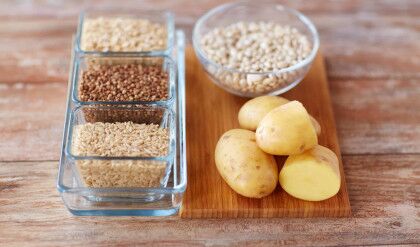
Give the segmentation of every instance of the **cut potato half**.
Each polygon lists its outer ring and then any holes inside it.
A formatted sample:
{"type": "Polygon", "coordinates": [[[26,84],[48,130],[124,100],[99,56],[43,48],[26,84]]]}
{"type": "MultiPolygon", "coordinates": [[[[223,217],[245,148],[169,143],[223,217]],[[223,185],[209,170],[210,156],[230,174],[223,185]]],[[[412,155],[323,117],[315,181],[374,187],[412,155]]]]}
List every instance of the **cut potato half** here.
{"type": "Polygon", "coordinates": [[[335,153],[329,149],[322,146],[318,145],[311,149],[301,154],[289,156],[280,172],[279,179],[280,185],[287,193],[296,198],[308,201],[321,201],[332,197],[337,194],[340,188],[341,182],[338,159],[335,153]]]}
{"type": "Polygon", "coordinates": [[[292,155],[301,153],[314,147],[318,142],[316,131],[312,123],[310,116],[300,102],[296,101],[292,101],[274,109],[267,114],[260,122],[256,132],[257,145],[264,151],[273,155],[292,155]]]}

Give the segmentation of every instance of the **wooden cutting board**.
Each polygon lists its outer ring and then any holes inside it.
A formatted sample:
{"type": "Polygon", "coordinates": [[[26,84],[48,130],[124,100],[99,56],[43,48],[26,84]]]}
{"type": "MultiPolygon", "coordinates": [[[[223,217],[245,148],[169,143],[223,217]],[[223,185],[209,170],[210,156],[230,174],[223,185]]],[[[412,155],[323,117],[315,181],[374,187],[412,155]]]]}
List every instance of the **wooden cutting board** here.
{"type": "MultiPolygon", "coordinates": [[[[237,114],[240,108],[247,99],[232,95],[213,84],[196,57],[192,48],[188,47],[186,51],[186,80],[187,136],[188,182],[180,215],[184,218],[247,218],[270,217],[342,217],[351,215],[351,211],[337,136],[325,68],[321,53],[317,56],[311,69],[304,80],[296,87],[282,96],[292,100],[298,100],[302,102],[310,114],[318,120],[322,129],[322,133],[319,139],[319,143],[333,150],[339,156],[342,181],[341,188],[338,194],[332,198],[321,202],[309,202],[296,199],[290,196],[278,186],[272,194],[262,199],[252,199],[241,196],[232,190],[224,181],[216,169],[214,158],[214,150],[219,137],[227,130],[238,127],[237,114]]],[[[280,169],[285,159],[280,156],[277,160],[280,169]]]]}

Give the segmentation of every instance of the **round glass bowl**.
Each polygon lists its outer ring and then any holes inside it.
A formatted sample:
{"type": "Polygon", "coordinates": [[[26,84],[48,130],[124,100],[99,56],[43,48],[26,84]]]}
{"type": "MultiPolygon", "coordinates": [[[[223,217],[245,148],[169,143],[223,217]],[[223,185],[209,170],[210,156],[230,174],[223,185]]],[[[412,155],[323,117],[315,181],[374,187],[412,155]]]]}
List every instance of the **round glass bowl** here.
{"type": "Polygon", "coordinates": [[[262,95],[276,95],[284,93],[297,85],[304,77],[310,68],[319,48],[319,37],[316,29],[312,22],[305,16],[296,10],[274,3],[261,2],[257,1],[241,1],[241,2],[225,4],[217,7],[204,14],[195,24],[193,32],[193,46],[196,54],[207,72],[215,83],[229,92],[240,96],[249,97],[254,97],[262,95]],[[289,67],[266,72],[249,72],[227,67],[210,60],[204,51],[201,45],[202,37],[215,28],[241,22],[253,22],[260,21],[273,22],[278,24],[295,28],[306,36],[311,46],[311,50],[308,56],[303,60],[289,67]]]}

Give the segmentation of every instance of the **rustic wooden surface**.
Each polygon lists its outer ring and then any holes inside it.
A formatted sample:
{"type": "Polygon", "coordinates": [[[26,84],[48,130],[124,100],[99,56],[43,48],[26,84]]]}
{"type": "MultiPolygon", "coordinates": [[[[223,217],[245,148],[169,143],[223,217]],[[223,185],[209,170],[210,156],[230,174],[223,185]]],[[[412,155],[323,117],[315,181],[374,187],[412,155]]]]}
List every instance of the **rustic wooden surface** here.
{"type": "Polygon", "coordinates": [[[145,9],[171,9],[177,16],[177,24],[189,33],[197,17],[222,1],[123,1],[54,1],[6,0],[0,2],[0,246],[117,245],[141,244],[175,246],[184,245],[202,246],[215,245],[257,246],[270,245],[316,245],[321,246],[344,245],[415,245],[420,243],[419,183],[420,179],[420,48],[420,0],[371,0],[342,0],[288,1],[287,5],[301,10],[313,20],[318,28],[326,61],[331,93],[353,216],[349,218],[331,219],[246,219],[214,220],[144,219],[132,217],[73,217],[66,211],[55,188],[55,183],[65,106],[66,88],[71,35],[75,31],[78,11],[89,5],[101,4],[108,6],[139,6],[145,9]]]}
{"type": "MultiPolygon", "coordinates": [[[[333,150],[339,157],[341,177],[341,188],[337,195],[321,202],[309,202],[293,198],[278,186],[276,190],[270,195],[261,199],[252,199],[241,196],[232,190],[223,180],[216,168],[214,158],[214,149],[219,138],[227,129],[240,128],[237,118],[238,111],[247,99],[232,95],[215,85],[207,75],[194,53],[193,48],[189,46],[186,53],[186,117],[188,125],[187,132],[188,184],[183,203],[181,213],[181,218],[259,218],[288,217],[336,217],[349,216],[351,212],[347,189],[336,131],[336,126],[332,110],[330,94],[323,59],[321,52],[316,57],[310,70],[303,81],[298,86],[286,93],[284,97],[302,102],[310,114],[318,120],[322,130],[318,140],[320,144],[333,150]]],[[[278,164],[280,169],[284,161],[284,157],[278,157],[278,164]]]]}

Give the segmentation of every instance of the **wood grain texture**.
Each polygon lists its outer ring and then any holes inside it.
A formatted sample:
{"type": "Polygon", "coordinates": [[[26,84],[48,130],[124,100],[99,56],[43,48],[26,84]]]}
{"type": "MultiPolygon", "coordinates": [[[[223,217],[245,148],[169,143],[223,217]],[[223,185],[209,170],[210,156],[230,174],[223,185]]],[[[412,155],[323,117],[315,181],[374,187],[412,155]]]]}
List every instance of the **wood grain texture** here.
{"type": "MultiPolygon", "coordinates": [[[[301,101],[310,114],[316,118],[321,126],[322,132],[318,143],[333,150],[339,158],[342,182],[340,190],[336,196],[321,202],[309,202],[293,198],[278,186],[276,190],[270,195],[261,199],[252,199],[241,196],[232,190],[223,180],[216,168],[214,158],[214,151],[217,141],[224,132],[230,129],[239,128],[237,117],[238,111],[247,99],[231,95],[215,85],[207,75],[190,46],[186,51],[186,102],[187,134],[187,145],[188,183],[180,215],[184,218],[223,218],[296,217],[332,217],[349,216],[351,212],[343,169],[330,97],[322,55],[318,55],[304,80],[296,87],[284,95],[288,99],[301,101]]],[[[280,169],[284,161],[284,157],[278,157],[277,162],[280,169]]]]}
{"type": "Polygon", "coordinates": [[[302,219],[294,218],[260,219],[197,219],[193,220],[173,218],[111,217],[73,217],[64,207],[60,197],[54,186],[57,172],[57,162],[0,162],[0,243],[8,243],[2,246],[58,246],[62,245],[73,246],[153,245],[166,246],[220,246],[225,245],[248,246],[276,246],[280,245],[295,246],[377,245],[396,244],[412,244],[420,242],[420,210],[419,206],[420,155],[365,155],[359,156],[343,156],[353,214],[351,218],[310,218],[302,219]]]}
{"type": "Polygon", "coordinates": [[[60,151],[62,134],[64,123],[65,99],[67,90],[65,83],[50,83],[36,84],[26,83],[0,84],[0,161],[40,160],[47,160],[58,159],[60,151]]]}
{"type": "Polygon", "coordinates": [[[420,80],[416,79],[397,80],[393,79],[379,80],[368,80],[362,79],[357,81],[351,80],[340,80],[330,84],[335,115],[337,121],[339,138],[343,154],[368,154],[379,153],[383,154],[396,153],[420,153],[420,80]]]}
{"type": "MultiPolygon", "coordinates": [[[[418,108],[420,91],[419,86],[420,51],[419,22],[419,1],[402,0],[397,3],[388,0],[366,1],[280,1],[300,10],[309,15],[318,27],[326,62],[341,148],[343,154],[406,153],[420,153],[419,114],[418,108]]],[[[0,161],[27,160],[55,160],[59,158],[58,144],[60,140],[66,94],[65,90],[68,73],[68,65],[70,58],[71,36],[76,30],[78,12],[84,8],[97,5],[112,7],[127,6],[148,9],[167,9],[175,11],[177,24],[189,33],[196,19],[209,8],[219,4],[224,1],[201,1],[194,3],[187,1],[126,1],[119,3],[110,0],[104,1],[16,1],[9,0],[0,2],[0,161]],[[27,107],[29,102],[37,100],[30,95],[43,100],[44,105],[40,107],[27,107]],[[21,87],[25,85],[26,94],[16,94],[14,88],[21,87]],[[26,128],[25,125],[33,122],[37,118],[37,128],[26,128]],[[41,115],[45,115],[52,120],[48,123],[42,123],[41,115]],[[13,122],[13,127],[8,126],[7,122],[13,122]]]]}
{"type": "MultiPolygon", "coordinates": [[[[298,9],[308,15],[315,23],[318,28],[324,49],[329,76],[335,78],[394,78],[398,79],[413,78],[420,78],[419,70],[420,62],[420,24],[417,18],[420,14],[420,1],[404,0],[396,2],[388,0],[368,1],[339,1],[329,0],[307,1],[303,0],[295,1],[278,1],[298,9]]],[[[177,26],[185,29],[189,38],[193,24],[208,9],[226,1],[199,0],[193,3],[187,0],[179,1],[166,0],[162,1],[125,1],[121,4],[111,0],[105,1],[64,1],[60,2],[40,1],[0,1],[0,42],[2,51],[15,51],[11,52],[0,53],[0,68],[17,69],[31,69],[35,67],[41,68],[31,78],[25,78],[36,81],[42,78],[53,80],[59,78],[65,82],[68,59],[68,52],[64,47],[70,48],[70,36],[76,31],[78,13],[83,9],[96,6],[107,8],[136,8],[145,10],[152,9],[167,9],[173,11],[176,16],[177,26]],[[42,64],[48,64],[50,70],[45,70],[42,64]],[[34,66],[28,66],[31,62],[34,66]]],[[[5,78],[6,73],[0,73],[0,82],[22,80],[24,75],[14,74],[5,78]]]]}
{"type": "MultiPolygon", "coordinates": [[[[341,150],[344,155],[386,153],[398,154],[411,153],[420,153],[420,95],[420,82],[416,79],[398,80],[394,79],[380,80],[334,80],[330,80],[330,88],[341,150]]],[[[58,160],[63,127],[67,84],[63,81],[59,83],[0,83],[0,161],[58,160]]]]}
{"type": "MultiPolygon", "coordinates": [[[[416,0],[312,0],[278,0],[307,14],[317,24],[326,61],[331,94],[353,214],[351,218],[329,219],[247,219],[209,220],[147,219],[127,217],[72,217],[65,209],[55,189],[57,162],[12,162],[0,163],[0,246],[6,246],[81,246],[141,245],[192,246],[236,245],[241,246],[270,246],[287,245],[291,246],[380,245],[415,245],[420,243],[419,213],[419,169],[420,153],[419,117],[420,27],[420,1],[416,0]]],[[[149,9],[167,9],[176,13],[177,26],[187,31],[187,38],[197,18],[207,10],[226,1],[220,0],[160,0],[91,1],[5,0],[0,2],[0,161],[27,160],[58,160],[65,104],[71,34],[75,31],[79,10],[91,6],[123,7],[149,9]]]]}

